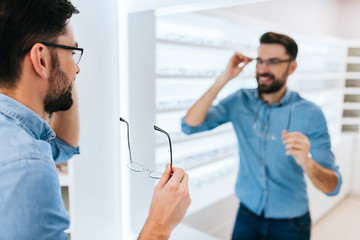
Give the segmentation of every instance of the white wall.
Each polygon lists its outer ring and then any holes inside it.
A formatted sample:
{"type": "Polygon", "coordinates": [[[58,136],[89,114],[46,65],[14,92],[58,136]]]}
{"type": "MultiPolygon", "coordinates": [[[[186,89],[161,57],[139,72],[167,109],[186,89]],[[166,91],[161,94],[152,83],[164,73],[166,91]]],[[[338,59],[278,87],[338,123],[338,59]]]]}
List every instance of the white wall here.
{"type": "Polygon", "coordinates": [[[223,13],[222,15],[230,17],[228,13],[232,13],[241,21],[243,17],[249,17],[258,19],[270,25],[267,26],[278,25],[289,32],[295,31],[299,33],[322,35],[338,35],[339,21],[339,4],[338,0],[273,0],[271,1],[261,2],[253,4],[243,5],[241,6],[207,11],[208,13],[217,15],[223,13]]]}
{"type": "Polygon", "coordinates": [[[360,20],[360,1],[358,0],[338,0],[341,2],[340,9],[340,22],[341,27],[339,32],[342,37],[349,39],[356,39],[360,40],[360,30],[359,26],[360,20]]]}
{"type": "Polygon", "coordinates": [[[352,169],[353,167],[352,182],[352,188],[353,194],[359,197],[360,197],[360,151],[359,144],[360,146],[360,141],[358,138],[354,143],[353,160],[353,164],[352,169]]]}
{"type": "Polygon", "coordinates": [[[80,117],[80,150],[81,154],[72,160],[74,177],[70,192],[71,218],[72,223],[71,230],[71,238],[75,240],[84,239],[120,239],[121,226],[120,217],[120,183],[119,138],[118,64],[118,15],[117,0],[98,1],[94,0],[72,0],[73,4],[78,7],[81,13],[73,18],[72,23],[74,34],[80,46],[84,48],[84,54],[80,66],[81,71],[76,80],[79,95],[80,117]]]}

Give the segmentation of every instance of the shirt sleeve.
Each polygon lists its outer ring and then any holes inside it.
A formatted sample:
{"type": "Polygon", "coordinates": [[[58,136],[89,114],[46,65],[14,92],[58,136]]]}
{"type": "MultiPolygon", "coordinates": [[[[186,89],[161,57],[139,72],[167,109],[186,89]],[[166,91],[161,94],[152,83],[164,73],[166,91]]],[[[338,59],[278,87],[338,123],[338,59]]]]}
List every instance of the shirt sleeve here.
{"type": "Polygon", "coordinates": [[[213,129],[217,127],[222,124],[226,123],[230,121],[230,116],[229,105],[232,101],[233,95],[230,95],[230,96],[226,98],[221,101],[216,105],[211,107],[210,108],[203,123],[198,126],[190,126],[185,123],[185,118],[184,116],[181,120],[181,127],[183,132],[188,135],[213,129]]]}
{"type": "Polygon", "coordinates": [[[16,161],[7,165],[11,170],[2,172],[10,176],[1,178],[8,189],[4,194],[6,194],[4,204],[1,217],[4,221],[0,221],[0,239],[17,239],[40,240],[44,239],[67,240],[68,236],[64,231],[69,228],[69,221],[61,195],[61,190],[55,168],[54,164],[49,160],[28,159],[16,161]]]}
{"type": "Polygon", "coordinates": [[[331,170],[333,170],[337,177],[337,186],[332,192],[327,194],[329,196],[334,196],[338,194],[342,183],[342,178],[338,167],[335,162],[335,158],[333,153],[331,150],[331,146],[330,137],[328,132],[327,125],[325,118],[320,108],[316,107],[315,111],[313,111],[312,119],[309,126],[309,132],[308,136],[310,141],[310,151],[312,158],[316,161],[322,166],[331,170]]]}
{"type": "Polygon", "coordinates": [[[60,139],[56,137],[50,141],[52,152],[53,158],[55,162],[56,163],[60,163],[68,161],[73,155],[81,153],[79,151],[79,147],[77,147],[75,148],[69,145],[60,139]]]}

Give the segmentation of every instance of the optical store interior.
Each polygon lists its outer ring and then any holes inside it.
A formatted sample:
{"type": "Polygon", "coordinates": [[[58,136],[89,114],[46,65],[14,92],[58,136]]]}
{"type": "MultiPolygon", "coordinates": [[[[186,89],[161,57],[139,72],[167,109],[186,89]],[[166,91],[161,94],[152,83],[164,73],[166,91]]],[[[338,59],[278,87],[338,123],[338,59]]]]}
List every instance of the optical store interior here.
{"type": "MultiPolygon", "coordinates": [[[[230,58],[236,51],[253,58],[257,57],[260,36],[266,32],[273,31],[291,36],[298,44],[297,70],[286,80],[288,88],[318,105],[322,110],[325,116],[331,141],[331,148],[343,180],[339,195],[330,197],[316,189],[307,176],[306,180],[312,221],[311,240],[360,239],[360,84],[360,0],[119,0],[72,0],[73,4],[81,11],[71,21],[76,41],[85,49],[76,83],[79,97],[80,125],[80,153],[62,166],[63,171],[58,173],[61,185],[63,200],[69,215],[71,224],[67,232],[71,240],[90,239],[136,239],[147,217],[156,180],[149,178],[146,173],[136,173],[128,169],[129,156],[126,128],[119,120],[120,116],[129,121],[132,158],[150,169],[162,172],[169,161],[169,145],[167,136],[154,130],[154,124],[169,132],[172,142],[173,166],[182,168],[189,174],[189,189],[192,202],[183,220],[175,229],[169,239],[230,240],[240,200],[235,196],[235,186],[239,163],[238,141],[231,123],[225,124],[211,131],[186,136],[181,130],[181,119],[192,105],[202,96],[224,70],[230,58]]],[[[227,84],[215,99],[214,105],[239,88],[257,88],[255,73],[256,62],[252,61],[237,78],[227,84]]]]}

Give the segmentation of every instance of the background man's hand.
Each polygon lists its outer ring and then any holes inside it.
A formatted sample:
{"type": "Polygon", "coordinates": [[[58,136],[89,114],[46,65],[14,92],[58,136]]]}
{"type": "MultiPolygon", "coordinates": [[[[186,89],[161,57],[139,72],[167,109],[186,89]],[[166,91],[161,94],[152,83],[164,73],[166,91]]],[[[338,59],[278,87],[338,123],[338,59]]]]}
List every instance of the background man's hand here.
{"type": "Polygon", "coordinates": [[[292,155],[296,161],[298,165],[300,165],[305,171],[308,166],[306,165],[310,162],[310,158],[307,156],[309,155],[310,143],[309,139],[304,135],[298,132],[289,132],[285,130],[282,132],[282,136],[284,140],[283,142],[285,145],[286,151],[286,155],[292,155]]]}
{"type": "Polygon", "coordinates": [[[139,237],[139,240],[152,239],[168,239],[172,231],[180,222],[183,218],[191,202],[188,186],[188,175],[182,169],[173,167],[173,174],[171,177],[171,169],[169,164],[168,164],[164,173],[155,188],[152,201],[149,212],[149,216],[139,237]]]}
{"type": "Polygon", "coordinates": [[[241,54],[242,53],[235,52],[234,54],[229,61],[229,62],[225,70],[220,77],[222,79],[227,82],[236,77],[246,66],[246,65],[252,61],[253,61],[253,58],[247,57],[241,54]],[[242,65],[240,66],[238,65],[242,63],[242,65]]]}

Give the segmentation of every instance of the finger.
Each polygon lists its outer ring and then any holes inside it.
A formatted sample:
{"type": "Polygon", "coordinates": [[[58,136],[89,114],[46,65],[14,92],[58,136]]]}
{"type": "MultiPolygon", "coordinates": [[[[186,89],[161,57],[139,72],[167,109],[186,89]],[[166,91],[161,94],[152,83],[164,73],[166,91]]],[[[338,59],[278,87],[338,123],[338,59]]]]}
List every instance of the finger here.
{"type": "Polygon", "coordinates": [[[173,170],[173,174],[170,180],[168,181],[171,182],[169,181],[173,182],[180,183],[183,178],[185,173],[183,169],[174,167],[172,168],[173,170]]]}
{"type": "Polygon", "coordinates": [[[288,138],[284,139],[283,144],[290,144],[297,143],[305,145],[310,145],[310,143],[307,137],[290,137],[292,138],[288,138]]]}
{"type": "Polygon", "coordinates": [[[304,148],[305,147],[301,144],[297,143],[290,143],[292,144],[288,144],[285,146],[286,150],[292,149],[296,149],[300,150],[304,148]]]}
{"type": "Polygon", "coordinates": [[[170,165],[171,164],[167,163],[166,168],[164,172],[157,185],[160,187],[163,187],[169,180],[171,176],[171,170],[170,165]]]}
{"type": "Polygon", "coordinates": [[[189,177],[187,173],[184,173],[184,175],[180,182],[182,184],[188,185],[188,183],[189,177]]]}
{"type": "Polygon", "coordinates": [[[293,156],[297,156],[302,154],[304,153],[300,150],[292,149],[287,151],[284,153],[288,156],[292,155],[293,156]]]}
{"type": "Polygon", "coordinates": [[[287,137],[296,137],[307,138],[306,136],[298,132],[289,132],[285,130],[283,130],[284,135],[287,137]]]}

